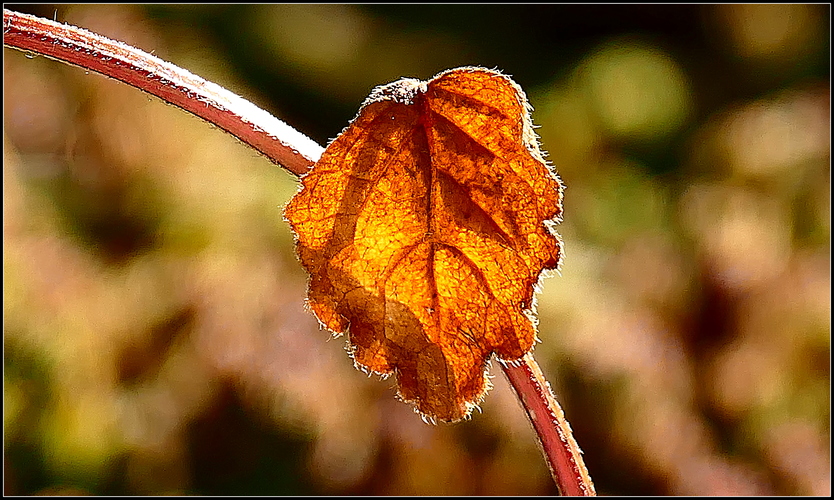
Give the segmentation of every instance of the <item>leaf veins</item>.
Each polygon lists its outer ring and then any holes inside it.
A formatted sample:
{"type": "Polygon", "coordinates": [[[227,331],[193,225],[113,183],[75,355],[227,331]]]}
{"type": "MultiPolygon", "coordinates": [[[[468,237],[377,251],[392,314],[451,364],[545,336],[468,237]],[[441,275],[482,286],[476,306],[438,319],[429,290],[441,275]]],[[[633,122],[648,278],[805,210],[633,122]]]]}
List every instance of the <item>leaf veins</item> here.
{"type": "Polygon", "coordinates": [[[375,88],[351,123],[330,145],[304,180],[303,185],[284,211],[297,237],[297,252],[310,277],[308,304],[322,323],[336,334],[347,332],[350,351],[358,367],[381,375],[396,373],[400,398],[431,419],[454,421],[466,417],[487,391],[486,364],[493,353],[505,360],[517,360],[531,349],[535,339],[533,292],[543,270],[558,268],[561,258],[561,240],[546,224],[561,218],[562,184],[544,161],[532,129],[526,97],[520,87],[501,73],[479,68],[460,68],[444,72],[427,82],[407,78],[375,88]]]}

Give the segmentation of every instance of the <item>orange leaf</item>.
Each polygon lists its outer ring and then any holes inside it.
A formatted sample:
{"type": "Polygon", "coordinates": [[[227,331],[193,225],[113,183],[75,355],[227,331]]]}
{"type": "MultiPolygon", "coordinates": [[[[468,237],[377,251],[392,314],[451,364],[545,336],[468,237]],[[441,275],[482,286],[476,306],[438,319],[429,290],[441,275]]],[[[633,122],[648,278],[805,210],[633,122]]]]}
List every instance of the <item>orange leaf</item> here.
{"type": "Polygon", "coordinates": [[[560,219],[562,186],[557,176],[548,169],[536,142],[525,94],[511,79],[497,72],[479,68],[460,68],[444,72],[427,82],[406,78],[374,89],[351,124],[330,145],[303,181],[303,187],[287,205],[285,214],[297,236],[297,251],[302,263],[311,275],[308,303],[324,326],[337,333],[348,332],[350,351],[358,368],[384,375],[396,373],[400,399],[414,403],[418,411],[430,419],[453,421],[463,418],[481,401],[488,385],[485,374],[487,363],[493,352],[505,360],[517,360],[531,349],[536,335],[532,310],[534,289],[544,269],[557,269],[561,258],[561,241],[547,223],[560,219]]]}

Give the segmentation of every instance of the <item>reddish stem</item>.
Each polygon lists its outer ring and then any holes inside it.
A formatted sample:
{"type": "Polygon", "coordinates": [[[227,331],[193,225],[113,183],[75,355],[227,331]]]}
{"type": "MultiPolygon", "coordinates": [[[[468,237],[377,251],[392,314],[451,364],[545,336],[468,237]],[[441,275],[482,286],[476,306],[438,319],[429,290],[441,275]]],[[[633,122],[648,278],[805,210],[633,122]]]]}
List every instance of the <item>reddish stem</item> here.
{"type": "Polygon", "coordinates": [[[504,372],[522,404],[535,430],[554,479],[562,495],[573,496],[595,496],[595,489],[584,463],[580,450],[562,410],[540,368],[531,353],[527,353],[521,360],[514,362],[500,362],[504,372]]]}
{"type": "MultiPolygon", "coordinates": [[[[227,131],[297,176],[306,173],[319,158],[324,150],[320,145],[251,103],[221,87],[136,48],[79,28],[4,9],[3,41],[6,46],[46,56],[90,70],[121,81],[177,106],[227,131]]],[[[594,488],[568,424],[541,371],[529,353],[523,359],[513,363],[500,363],[526,411],[537,434],[555,481],[563,495],[594,496],[594,488]]]]}
{"type": "Polygon", "coordinates": [[[126,83],[196,115],[237,137],[296,175],[304,174],[317,160],[323,151],[321,146],[270,114],[231,92],[170,63],[128,45],[76,27],[4,9],[3,45],[43,55],[87,69],[126,83]]]}

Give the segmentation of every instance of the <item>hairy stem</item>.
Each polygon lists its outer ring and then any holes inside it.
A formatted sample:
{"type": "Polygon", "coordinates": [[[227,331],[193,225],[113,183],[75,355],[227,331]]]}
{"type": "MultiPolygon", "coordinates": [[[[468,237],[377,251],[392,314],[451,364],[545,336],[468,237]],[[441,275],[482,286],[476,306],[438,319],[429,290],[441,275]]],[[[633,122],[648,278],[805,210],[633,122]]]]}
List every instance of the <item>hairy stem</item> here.
{"type": "Polygon", "coordinates": [[[595,490],[582,457],[581,452],[562,410],[540,368],[530,352],[517,362],[500,362],[504,372],[522,404],[535,430],[553,477],[562,495],[573,496],[595,496],[595,490]]]}
{"type": "MultiPolygon", "coordinates": [[[[233,93],[141,50],[76,27],[4,9],[3,40],[5,46],[48,57],[84,68],[123,82],[181,108],[225,130],[297,176],[306,173],[319,158],[324,150],[321,146],[272,115],[233,93]]],[[[582,460],[581,454],[562,411],[532,355],[528,354],[517,363],[500,363],[526,411],[537,434],[555,481],[563,495],[595,495],[593,485],[582,460]]]]}
{"type": "Polygon", "coordinates": [[[49,57],[84,68],[123,82],[194,114],[228,132],[296,175],[304,174],[317,161],[324,149],[320,145],[250,102],[217,85],[134,47],[76,27],[4,9],[3,42],[6,46],[49,57]]]}

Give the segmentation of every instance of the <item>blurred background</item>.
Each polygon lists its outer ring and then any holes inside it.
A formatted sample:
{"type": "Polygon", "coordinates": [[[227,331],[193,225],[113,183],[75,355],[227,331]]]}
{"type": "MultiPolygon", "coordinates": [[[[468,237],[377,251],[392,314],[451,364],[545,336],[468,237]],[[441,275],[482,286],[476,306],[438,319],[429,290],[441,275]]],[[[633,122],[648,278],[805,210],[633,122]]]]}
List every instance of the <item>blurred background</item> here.
{"type": "MultiPolygon", "coordinates": [[[[540,339],[535,353],[565,410],[600,495],[831,495],[830,476],[830,5],[790,5],[462,5],[122,6],[108,5],[6,6],[86,28],[142,48],[248,98],[324,145],[347,125],[373,87],[406,76],[427,79],[445,69],[469,64],[501,69],[527,91],[544,150],[566,184],[562,233],[566,255],[561,274],[545,280],[538,298],[540,339]]],[[[557,493],[531,430],[497,364],[491,367],[495,386],[471,421],[430,427],[394,396],[393,383],[354,370],[341,339],[333,339],[304,308],[306,279],[281,209],[298,187],[297,179],[213,126],[132,88],[54,61],[4,48],[3,127],[4,494],[536,495],[557,493]]]]}

